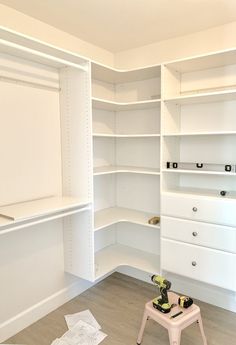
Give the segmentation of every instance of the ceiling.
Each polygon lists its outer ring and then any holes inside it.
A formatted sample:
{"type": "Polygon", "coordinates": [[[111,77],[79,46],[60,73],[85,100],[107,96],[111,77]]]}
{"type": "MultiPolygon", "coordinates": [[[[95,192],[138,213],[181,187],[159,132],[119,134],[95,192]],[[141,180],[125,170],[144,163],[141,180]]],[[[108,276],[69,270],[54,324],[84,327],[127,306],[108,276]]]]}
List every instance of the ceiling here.
{"type": "Polygon", "coordinates": [[[196,32],[220,25],[228,23],[236,20],[236,0],[0,0],[0,3],[4,4],[50,25],[76,36],[81,39],[115,53],[121,51],[130,49],[156,42],[196,32]]]}

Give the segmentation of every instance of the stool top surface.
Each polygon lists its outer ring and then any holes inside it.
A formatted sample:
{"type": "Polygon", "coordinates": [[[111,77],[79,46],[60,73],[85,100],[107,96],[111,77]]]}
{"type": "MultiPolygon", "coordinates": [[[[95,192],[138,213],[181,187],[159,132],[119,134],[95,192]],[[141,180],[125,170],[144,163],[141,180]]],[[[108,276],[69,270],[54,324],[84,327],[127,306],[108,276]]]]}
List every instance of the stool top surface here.
{"type": "Polygon", "coordinates": [[[169,303],[172,304],[176,304],[176,306],[172,307],[170,312],[165,314],[161,312],[153,307],[152,300],[146,303],[145,307],[152,318],[158,322],[158,319],[166,322],[167,323],[175,325],[183,323],[187,320],[191,318],[192,318],[196,317],[194,316],[200,313],[200,309],[196,304],[192,304],[189,308],[185,309],[186,308],[181,308],[178,304],[178,299],[180,295],[177,294],[173,292],[168,292],[169,303]],[[171,316],[176,314],[181,311],[184,312],[178,316],[174,318],[170,318],[171,316]]]}

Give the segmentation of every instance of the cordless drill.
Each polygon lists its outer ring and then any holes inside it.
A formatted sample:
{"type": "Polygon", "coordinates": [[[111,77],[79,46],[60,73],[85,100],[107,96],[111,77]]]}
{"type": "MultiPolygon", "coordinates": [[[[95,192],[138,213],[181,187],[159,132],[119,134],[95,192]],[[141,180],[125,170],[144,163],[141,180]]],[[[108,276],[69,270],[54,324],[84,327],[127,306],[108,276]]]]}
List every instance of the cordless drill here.
{"type": "Polygon", "coordinates": [[[159,288],[161,296],[160,294],[160,296],[153,299],[153,307],[157,309],[163,313],[167,313],[170,312],[171,308],[171,304],[169,303],[167,291],[169,290],[171,286],[171,282],[167,280],[163,277],[158,275],[153,275],[151,278],[152,282],[156,284],[159,288]]]}

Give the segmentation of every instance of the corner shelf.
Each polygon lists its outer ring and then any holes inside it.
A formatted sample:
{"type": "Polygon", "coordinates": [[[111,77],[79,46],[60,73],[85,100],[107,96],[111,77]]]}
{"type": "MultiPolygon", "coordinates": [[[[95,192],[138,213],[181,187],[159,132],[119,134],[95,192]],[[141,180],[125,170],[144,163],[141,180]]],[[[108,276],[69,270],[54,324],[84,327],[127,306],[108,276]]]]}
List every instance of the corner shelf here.
{"type": "Polygon", "coordinates": [[[104,166],[102,167],[98,167],[94,168],[94,172],[93,175],[96,176],[109,174],[122,173],[133,173],[137,174],[156,175],[160,175],[160,173],[159,169],[149,168],[142,167],[124,166],[104,166]]]}
{"type": "Polygon", "coordinates": [[[95,255],[95,268],[96,266],[95,278],[96,280],[101,278],[107,274],[111,272],[120,266],[128,266],[153,274],[160,272],[160,259],[159,255],[152,254],[130,247],[122,245],[116,244],[105,248],[99,251],[95,255]]]}
{"type": "Polygon", "coordinates": [[[94,132],[93,137],[98,137],[115,138],[150,138],[155,138],[155,137],[159,138],[160,136],[160,134],[118,134],[100,133],[95,133],[94,132]]]}
{"type": "Polygon", "coordinates": [[[159,65],[155,65],[142,68],[126,70],[117,69],[113,68],[97,63],[92,62],[92,74],[94,79],[100,80],[105,82],[114,84],[118,83],[122,83],[146,80],[148,79],[160,77],[161,73],[161,66],[159,65]]]}
{"type": "Polygon", "coordinates": [[[18,203],[0,207],[0,234],[2,234],[13,231],[30,226],[71,215],[89,209],[89,203],[76,198],[68,197],[49,197],[36,200],[20,203],[18,203]]]}
{"type": "Polygon", "coordinates": [[[111,111],[118,111],[135,110],[150,109],[159,106],[161,100],[159,99],[147,100],[131,102],[121,102],[111,101],[103,99],[92,97],[92,105],[94,109],[99,109],[111,111]]]}
{"type": "Polygon", "coordinates": [[[122,222],[129,222],[134,224],[143,225],[149,227],[155,228],[156,229],[160,229],[160,225],[159,224],[155,225],[148,224],[148,220],[156,215],[154,215],[154,214],[136,210],[119,207],[112,207],[95,212],[95,224],[94,231],[97,231],[114,224],[122,222]]]}

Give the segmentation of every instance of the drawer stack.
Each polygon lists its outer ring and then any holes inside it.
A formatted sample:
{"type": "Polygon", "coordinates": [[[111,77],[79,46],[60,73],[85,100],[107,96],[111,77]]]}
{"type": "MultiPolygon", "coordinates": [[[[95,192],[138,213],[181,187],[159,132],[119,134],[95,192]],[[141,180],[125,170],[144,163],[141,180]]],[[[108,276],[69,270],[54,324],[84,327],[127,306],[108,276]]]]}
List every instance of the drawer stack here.
{"type": "Polygon", "coordinates": [[[233,199],[223,199],[194,195],[187,195],[176,193],[163,193],[162,198],[162,227],[161,250],[161,259],[162,269],[174,273],[227,289],[236,291],[236,231],[235,227],[236,221],[236,201],[233,199]]]}

